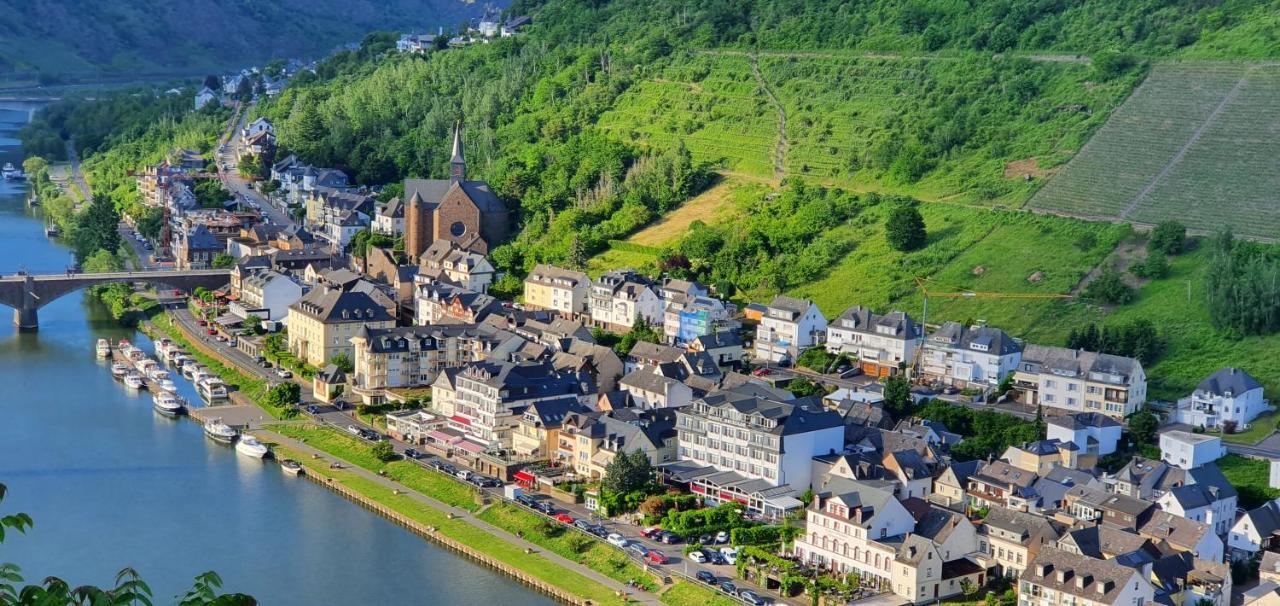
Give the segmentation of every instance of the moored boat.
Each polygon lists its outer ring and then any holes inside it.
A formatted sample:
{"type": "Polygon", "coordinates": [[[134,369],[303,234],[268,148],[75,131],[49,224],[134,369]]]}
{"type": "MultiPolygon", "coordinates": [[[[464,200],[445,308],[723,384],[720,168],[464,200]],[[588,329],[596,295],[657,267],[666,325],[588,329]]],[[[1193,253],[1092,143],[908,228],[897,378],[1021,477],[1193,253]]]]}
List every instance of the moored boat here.
{"type": "Polygon", "coordinates": [[[112,364],[111,371],[114,378],[119,379],[123,379],[125,375],[129,372],[129,366],[122,362],[116,362],[112,364]]]}
{"type": "Polygon", "coordinates": [[[0,172],[5,180],[11,181],[22,180],[26,178],[25,173],[10,162],[6,162],[0,172]]]}
{"type": "Polygon", "coordinates": [[[142,389],[146,386],[141,375],[136,371],[128,371],[125,375],[123,380],[126,387],[137,390],[142,389]]]}
{"type": "Polygon", "coordinates": [[[185,412],[185,408],[180,398],[170,392],[161,391],[156,393],[153,397],[153,406],[156,411],[167,416],[176,416],[185,412]]]}
{"type": "Polygon", "coordinates": [[[104,338],[97,339],[96,348],[96,354],[98,358],[105,358],[109,357],[111,353],[111,349],[109,341],[104,338]]]}
{"type": "Polygon", "coordinates": [[[229,444],[235,441],[237,434],[235,430],[223,422],[221,418],[215,418],[205,422],[203,427],[205,435],[209,438],[217,442],[229,444]]]}
{"type": "Polygon", "coordinates": [[[247,434],[241,436],[235,447],[237,452],[243,455],[258,459],[264,459],[270,452],[269,447],[262,443],[253,436],[247,434]]]}
{"type": "Polygon", "coordinates": [[[292,459],[285,459],[280,462],[282,471],[287,474],[296,476],[302,474],[304,470],[302,465],[299,462],[292,459]]]}
{"type": "Polygon", "coordinates": [[[208,377],[199,381],[196,386],[201,397],[207,401],[211,401],[228,398],[228,393],[226,387],[218,377],[208,377]]]}
{"type": "Polygon", "coordinates": [[[194,380],[195,374],[200,368],[198,364],[193,359],[192,361],[182,366],[181,373],[184,378],[190,380],[194,380]]]}

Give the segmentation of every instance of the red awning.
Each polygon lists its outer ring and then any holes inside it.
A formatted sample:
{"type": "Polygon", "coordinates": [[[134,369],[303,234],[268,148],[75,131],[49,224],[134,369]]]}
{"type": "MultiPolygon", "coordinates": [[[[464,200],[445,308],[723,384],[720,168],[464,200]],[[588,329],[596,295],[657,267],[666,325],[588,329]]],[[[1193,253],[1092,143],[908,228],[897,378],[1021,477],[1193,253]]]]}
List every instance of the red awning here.
{"type": "Polygon", "coordinates": [[[536,481],[536,477],[532,474],[522,470],[514,474],[514,479],[518,481],[525,482],[532,482],[536,481]]]}
{"type": "Polygon", "coordinates": [[[464,425],[469,426],[471,425],[471,421],[465,417],[458,415],[453,415],[450,420],[456,423],[464,425]]]}

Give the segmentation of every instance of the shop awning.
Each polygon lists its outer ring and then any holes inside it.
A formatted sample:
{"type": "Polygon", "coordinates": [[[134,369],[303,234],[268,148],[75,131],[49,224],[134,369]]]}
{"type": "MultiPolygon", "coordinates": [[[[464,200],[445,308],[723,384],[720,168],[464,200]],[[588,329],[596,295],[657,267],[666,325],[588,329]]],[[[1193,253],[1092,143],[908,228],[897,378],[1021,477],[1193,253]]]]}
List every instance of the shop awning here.
{"type": "Polygon", "coordinates": [[[536,481],[536,476],[528,472],[522,470],[515,473],[513,477],[516,481],[525,482],[532,482],[536,481]]]}
{"type": "Polygon", "coordinates": [[[463,417],[459,415],[455,415],[450,418],[450,421],[463,425],[468,426],[472,425],[470,419],[463,417]]]}

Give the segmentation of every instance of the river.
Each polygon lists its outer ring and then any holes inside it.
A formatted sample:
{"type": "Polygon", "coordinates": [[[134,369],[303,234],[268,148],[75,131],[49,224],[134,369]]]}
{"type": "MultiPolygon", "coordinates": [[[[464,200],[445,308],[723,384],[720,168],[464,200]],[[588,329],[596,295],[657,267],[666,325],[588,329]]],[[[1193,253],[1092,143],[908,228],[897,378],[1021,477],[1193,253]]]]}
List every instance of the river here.
{"type": "MultiPolygon", "coordinates": [[[[251,460],[204,438],[198,425],[186,419],[172,420],[154,414],[148,394],[128,394],[92,352],[96,338],[128,338],[152,351],[146,337],[115,325],[101,305],[81,294],[70,294],[41,309],[39,333],[16,333],[7,308],[0,308],[0,387],[8,397],[0,398],[0,481],[9,487],[0,515],[21,511],[32,515],[36,525],[25,534],[9,532],[0,546],[0,561],[19,564],[28,583],[56,574],[72,584],[110,585],[121,567],[135,567],[153,589],[157,604],[168,604],[202,571],[215,570],[224,579],[224,590],[249,593],[265,605],[340,604],[550,605],[554,602],[516,583],[432,545],[308,480],[284,475],[275,464],[251,460]]],[[[69,251],[43,237],[41,220],[25,210],[23,186],[0,181],[0,275],[19,270],[60,272],[70,260],[69,251]]],[[[0,106],[0,163],[21,161],[14,134],[28,115],[0,106]]],[[[176,376],[184,397],[196,401],[192,385],[176,376]]]]}

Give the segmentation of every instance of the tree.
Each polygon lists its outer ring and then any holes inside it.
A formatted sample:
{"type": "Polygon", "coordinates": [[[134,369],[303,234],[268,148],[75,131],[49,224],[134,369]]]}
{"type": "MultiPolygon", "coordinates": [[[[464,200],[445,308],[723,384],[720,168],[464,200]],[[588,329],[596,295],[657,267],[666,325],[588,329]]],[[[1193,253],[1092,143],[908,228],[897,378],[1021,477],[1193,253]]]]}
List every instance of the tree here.
{"type": "Polygon", "coordinates": [[[234,195],[222,186],[221,182],[216,179],[204,179],[196,182],[193,188],[193,193],[201,207],[206,208],[222,208],[228,200],[233,199],[234,195]]]}
{"type": "Polygon", "coordinates": [[[262,322],[262,318],[254,314],[250,314],[245,317],[243,324],[244,327],[255,335],[262,334],[264,331],[262,322]]]}
{"type": "Polygon", "coordinates": [[[118,226],[121,217],[110,198],[104,195],[99,195],[94,197],[86,209],[78,215],[70,238],[78,260],[82,262],[95,252],[102,250],[113,252],[119,249],[121,242],[118,226]]]}
{"type": "Polygon", "coordinates": [[[1140,410],[1130,415],[1128,420],[1129,426],[1129,434],[1132,441],[1138,445],[1154,444],[1155,437],[1159,426],[1159,418],[1153,413],[1146,410],[1140,410]]]}
{"type": "Polygon", "coordinates": [[[276,385],[269,389],[263,399],[264,403],[271,407],[278,408],[285,408],[293,405],[299,401],[301,394],[301,389],[298,383],[290,381],[286,381],[276,385]]]}
{"type": "Polygon", "coordinates": [[[887,378],[884,387],[884,409],[892,415],[895,419],[900,420],[910,415],[913,407],[909,383],[905,376],[900,375],[887,378]]]}
{"type": "Polygon", "coordinates": [[[638,449],[630,453],[619,453],[612,459],[606,467],[604,477],[601,482],[601,489],[620,495],[640,490],[653,480],[653,469],[647,456],[638,449]]]}
{"type": "Polygon", "coordinates": [[[624,356],[628,354],[637,342],[659,343],[661,339],[661,335],[654,329],[649,324],[641,315],[637,314],[630,331],[624,335],[614,348],[619,354],[624,356]]]}
{"type": "Polygon", "coordinates": [[[886,237],[891,247],[896,250],[904,252],[916,250],[924,246],[927,241],[926,228],[923,219],[915,202],[898,202],[890,211],[885,223],[886,237]]]}
{"type": "Polygon", "coordinates": [[[1149,250],[1147,259],[1140,263],[1134,264],[1131,268],[1132,273],[1136,276],[1144,278],[1155,279],[1162,279],[1168,276],[1170,269],[1166,255],[1162,250],[1149,250]]]}
{"type": "Polygon", "coordinates": [[[805,377],[798,377],[787,383],[787,390],[797,397],[804,397],[816,395],[824,395],[825,391],[822,386],[805,377]]]}
{"type": "Polygon", "coordinates": [[[1134,291],[1125,283],[1121,273],[1113,269],[1108,269],[1088,284],[1083,293],[1085,297],[1109,304],[1126,304],[1132,301],[1134,297],[1134,291]]]}
{"type": "Polygon", "coordinates": [[[220,269],[231,268],[236,265],[236,258],[227,253],[218,253],[211,262],[211,267],[220,269]]]}
{"type": "Polygon", "coordinates": [[[354,370],[354,365],[350,355],[345,352],[339,352],[330,359],[330,363],[334,364],[340,370],[345,373],[352,373],[354,370]]]}
{"type": "Polygon", "coordinates": [[[587,260],[587,253],[585,244],[582,239],[580,234],[575,233],[571,239],[569,251],[566,263],[570,269],[581,270],[585,268],[587,260]]]}
{"type": "Polygon", "coordinates": [[[393,445],[388,441],[382,440],[373,445],[371,451],[373,455],[383,462],[389,462],[395,459],[397,455],[396,454],[393,445]]]}
{"type": "Polygon", "coordinates": [[[1105,50],[1095,53],[1092,58],[1092,62],[1095,72],[1100,80],[1109,80],[1126,72],[1137,64],[1137,60],[1132,55],[1114,50],[1105,50]]]}
{"type": "Polygon", "coordinates": [[[1166,255],[1172,256],[1181,253],[1184,249],[1186,237],[1186,227],[1179,222],[1170,220],[1162,222],[1153,229],[1147,244],[1148,253],[1157,251],[1166,255]]]}
{"type": "Polygon", "coordinates": [[[209,74],[204,77],[203,86],[216,92],[220,91],[222,85],[220,77],[214,74],[209,74]]]}
{"type": "Polygon", "coordinates": [[[116,255],[109,251],[101,249],[89,255],[83,262],[82,267],[83,271],[90,273],[98,273],[118,271],[124,268],[116,255]]]}

